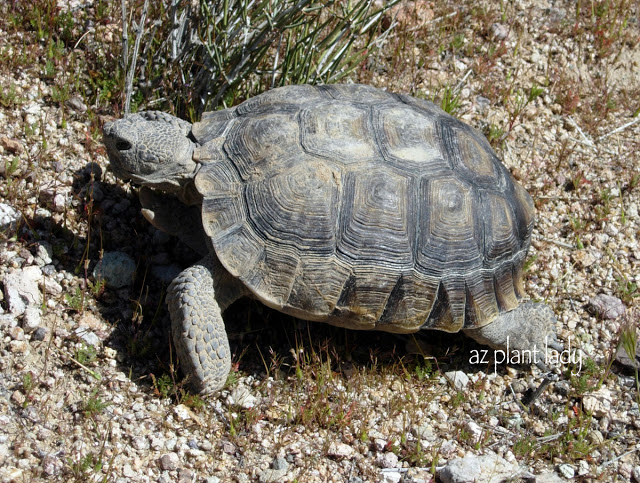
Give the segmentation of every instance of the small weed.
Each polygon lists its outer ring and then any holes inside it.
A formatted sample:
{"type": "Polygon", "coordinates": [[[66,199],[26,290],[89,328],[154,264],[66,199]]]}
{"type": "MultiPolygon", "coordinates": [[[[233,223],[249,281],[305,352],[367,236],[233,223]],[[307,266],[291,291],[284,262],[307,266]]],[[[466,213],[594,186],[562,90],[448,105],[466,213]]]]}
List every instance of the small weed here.
{"type": "Polygon", "coordinates": [[[69,309],[73,310],[77,312],[82,312],[84,309],[84,297],[85,299],[84,291],[80,287],[76,287],[73,294],[65,294],[65,301],[69,309]]]}
{"type": "Polygon", "coordinates": [[[17,171],[20,163],[20,159],[16,156],[10,161],[5,162],[5,177],[8,178],[13,176],[17,171]]]}
{"type": "Polygon", "coordinates": [[[224,386],[228,388],[236,386],[238,384],[239,376],[239,375],[237,371],[231,370],[228,375],[224,386]]]}
{"type": "Polygon", "coordinates": [[[582,186],[590,183],[584,176],[582,172],[577,172],[570,180],[567,184],[565,188],[566,191],[579,191],[582,186]]]}
{"type": "Polygon", "coordinates": [[[451,86],[445,87],[442,95],[442,99],[440,103],[441,108],[446,112],[452,115],[456,114],[460,108],[461,102],[459,95],[451,86]]]}
{"type": "Polygon", "coordinates": [[[90,481],[91,473],[97,473],[101,472],[103,465],[102,456],[89,453],[78,461],[74,462],[70,457],[67,461],[69,471],[76,481],[90,481]]]}
{"type": "Polygon", "coordinates": [[[505,104],[511,104],[511,108],[509,114],[509,119],[506,133],[511,133],[517,122],[524,112],[526,107],[545,92],[545,89],[533,83],[528,91],[518,90],[515,95],[515,99],[511,102],[512,93],[507,91],[505,102],[505,104]]]}
{"type": "Polygon", "coordinates": [[[426,467],[429,463],[429,458],[422,446],[420,439],[417,439],[414,444],[409,444],[407,449],[403,450],[403,460],[408,462],[412,467],[426,467]]]}
{"type": "Polygon", "coordinates": [[[108,407],[111,403],[103,401],[98,394],[98,388],[94,388],[91,393],[91,394],[84,404],[82,411],[86,418],[92,417],[98,414],[108,407]]]}
{"type": "Polygon", "coordinates": [[[31,372],[27,372],[23,374],[23,391],[27,394],[31,392],[34,388],[35,387],[35,383],[33,378],[33,374],[31,372]]]}
{"type": "Polygon", "coordinates": [[[430,378],[433,374],[433,367],[431,361],[427,358],[422,357],[422,363],[417,363],[414,370],[417,377],[420,381],[430,378]]]}
{"type": "Polygon", "coordinates": [[[578,373],[577,368],[569,367],[569,373],[571,386],[577,395],[580,396],[597,389],[601,383],[600,377],[603,377],[604,371],[592,358],[584,358],[582,368],[578,373]]]}
{"type": "Polygon", "coordinates": [[[174,384],[173,380],[169,375],[165,373],[157,379],[152,373],[152,379],[154,388],[157,394],[163,398],[167,398],[170,395],[174,393],[174,384]]]}
{"type": "Polygon", "coordinates": [[[10,109],[17,107],[22,104],[24,100],[18,96],[17,90],[15,84],[11,84],[8,86],[0,86],[0,105],[5,108],[10,109]]]}
{"type": "Polygon", "coordinates": [[[106,283],[104,279],[97,278],[94,282],[89,281],[88,284],[92,294],[96,297],[97,297],[101,296],[104,292],[105,286],[106,283]]]}
{"type": "Polygon", "coordinates": [[[538,257],[538,254],[528,257],[524,264],[523,268],[523,272],[525,273],[529,272],[531,268],[535,263],[538,257]]]}
{"type": "MultiPolygon", "coordinates": [[[[629,317],[626,324],[623,327],[620,336],[620,344],[624,350],[628,358],[633,361],[637,360],[636,354],[638,345],[638,339],[635,325],[632,320],[632,317],[629,317]]],[[[636,402],[640,405],[640,384],[638,367],[636,365],[635,370],[636,398],[636,402]]]]}
{"type": "Polygon", "coordinates": [[[616,280],[618,284],[617,291],[623,301],[628,304],[632,304],[634,299],[640,296],[640,292],[638,290],[638,285],[634,282],[625,277],[621,276],[616,276],[616,280]]]}
{"type": "Polygon", "coordinates": [[[489,142],[492,143],[496,141],[502,140],[505,134],[504,130],[500,127],[492,123],[487,128],[485,134],[489,142]]]}
{"type": "Polygon", "coordinates": [[[93,363],[97,358],[97,351],[93,345],[84,345],[76,351],[76,359],[80,364],[87,365],[93,363]]]}
{"type": "Polygon", "coordinates": [[[453,397],[450,402],[450,404],[452,408],[456,408],[460,406],[466,401],[466,397],[464,392],[460,391],[458,391],[453,397]]]}
{"type": "Polygon", "coordinates": [[[569,215],[570,225],[574,232],[579,233],[583,232],[585,229],[587,224],[585,220],[582,219],[577,216],[569,215]]]}
{"type": "Polygon", "coordinates": [[[463,34],[456,34],[451,42],[451,46],[453,50],[459,50],[463,47],[465,42],[465,38],[463,34]]]}
{"type": "Polygon", "coordinates": [[[27,407],[31,399],[31,393],[35,387],[35,381],[33,375],[33,373],[29,372],[24,372],[22,379],[22,386],[23,392],[25,396],[25,400],[23,404],[23,407],[27,407]]]}
{"type": "Polygon", "coordinates": [[[526,458],[530,456],[534,450],[537,444],[536,440],[533,436],[529,435],[525,435],[514,442],[513,447],[513,452],[517,457],[526,458]]]}
{"type": "Polygon", "coordinates": [[[192,394],[187,391],[183,391],[181,397],[181,403],[193,409],[198,410],[202,409],[204,406],[204,400],[200,396],[192,394]]]}

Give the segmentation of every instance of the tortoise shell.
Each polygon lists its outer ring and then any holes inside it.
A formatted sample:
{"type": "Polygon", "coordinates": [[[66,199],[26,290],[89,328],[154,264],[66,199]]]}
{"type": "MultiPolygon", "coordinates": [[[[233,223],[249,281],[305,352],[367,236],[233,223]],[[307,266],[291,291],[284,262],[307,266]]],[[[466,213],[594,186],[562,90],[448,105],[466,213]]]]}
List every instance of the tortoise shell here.
{"type": "Polygon", "coordinates": [[[266,305],[297,317],[358,329],[376,329],[406,334],[428,327],[453,332],[490,323],[501,312],[516,308],[523,293],[522,270],[535,217],[532,198],[518,185],[479,132],[444,112],[430,102],[361,85],[285,86],[267,92],[230,109],[206,113],[191,131],[198,144],[193,158],[202,164],[194,183],[203,196],[202,223],[223,266],[266,305]]]}

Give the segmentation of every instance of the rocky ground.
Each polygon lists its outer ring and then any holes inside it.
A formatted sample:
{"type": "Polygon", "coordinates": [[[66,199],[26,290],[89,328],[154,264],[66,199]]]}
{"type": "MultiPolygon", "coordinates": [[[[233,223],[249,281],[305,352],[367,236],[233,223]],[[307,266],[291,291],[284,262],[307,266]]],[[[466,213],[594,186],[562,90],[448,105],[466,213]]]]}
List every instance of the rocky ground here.
{"type": "Polygon", "coordinates": [[[352,79],[421,97],[442,99],[457,116],[484,132],[512,172],[536,200],[537,222],[525,280],[531,299],[543,299],[556,311],[560,337],[575,359],[559,361],[560,376],[528,405],[526,400],[543,379],[537,369],[473,360],[482,348],[461,336],[431,333],[417,339],[348,331],[292,320],[246,300],[233,305],[227,318],[235,366],[225,390],[205,400],[188,392],[173,357],[163,296],[170,279],[199,257],[143,220],[134,191],[110,174],[99,130],[117,103],[107,81],[96,82],[118,40],[118,11],[103,13],[103,2],[74,3],[74,10],[49,8],[57,2],[35,2],[45,25],[25,17],[14,3],[0,7],[0,275],[3,287],[0,314],[0,481],[407,481],[640,481],[640,420],[636,346],[640,308],[640,121],[640,12],[633,2],[585,2],[528,0],[499,4],[480,2],[402,2],[395,29],[352,79]]]}

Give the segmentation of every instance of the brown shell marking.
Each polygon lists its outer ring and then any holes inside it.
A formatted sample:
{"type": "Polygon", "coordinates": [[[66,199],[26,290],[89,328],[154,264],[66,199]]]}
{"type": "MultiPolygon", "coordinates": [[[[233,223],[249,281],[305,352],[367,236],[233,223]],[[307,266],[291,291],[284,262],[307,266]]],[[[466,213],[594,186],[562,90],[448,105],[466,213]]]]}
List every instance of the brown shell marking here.
{"type": "Polygon", "coordinates": [[[425,101],[364,86],[319,86],[295,86],[271,90],[227,111],[209,115],[194,126],[194,135],[201,144],[197,153],[204,162],[195,182],[203,197],[203,224],[223,265],[267,305],[305,319],[320,320],[351,328],[411,332],[426,327],[451,331],[488,324],[501,312],[516,307],[522,294],[522,269],[533,224],[532,199],[513,179],[479,133],[425,101]]]}

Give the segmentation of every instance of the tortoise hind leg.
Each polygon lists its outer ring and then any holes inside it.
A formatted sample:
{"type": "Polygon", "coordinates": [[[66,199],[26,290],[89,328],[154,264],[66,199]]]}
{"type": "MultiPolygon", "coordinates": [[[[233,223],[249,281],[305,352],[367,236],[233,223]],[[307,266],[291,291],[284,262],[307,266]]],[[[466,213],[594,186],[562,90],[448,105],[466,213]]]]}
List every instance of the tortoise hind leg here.
{"type": "Polygon", "coordinates": [[[511,311],[501,314],[494,321],[482,327],[464,330],[465,334],[473,338],[478,342],[499,350],[512,352],[519,352],[523,357],[523,362],[534,363],[543,370],[547,370],[544,363],[547,359],[547,351],[551,349],[562,352],[563,346],[557,341],[556,330],[556,319],[551,309],[543,303],[525,303],[511,311]]]}
{"type": "Polygon", "coordinates": [[[190,383],[197,392],[205,394],[213,393],[224,387],[231,365],[231,356],[229,344],[221,311],[244,293],[237,291],[231,295],[222,290],[220,295],[215,294],[219,279],[225,279],[221,266],[212,254],[181,272],[173,281],[168,288],[167,301],[172,323],[172,334],[175,347],[183,372],[190,377],[190,383]]]}

